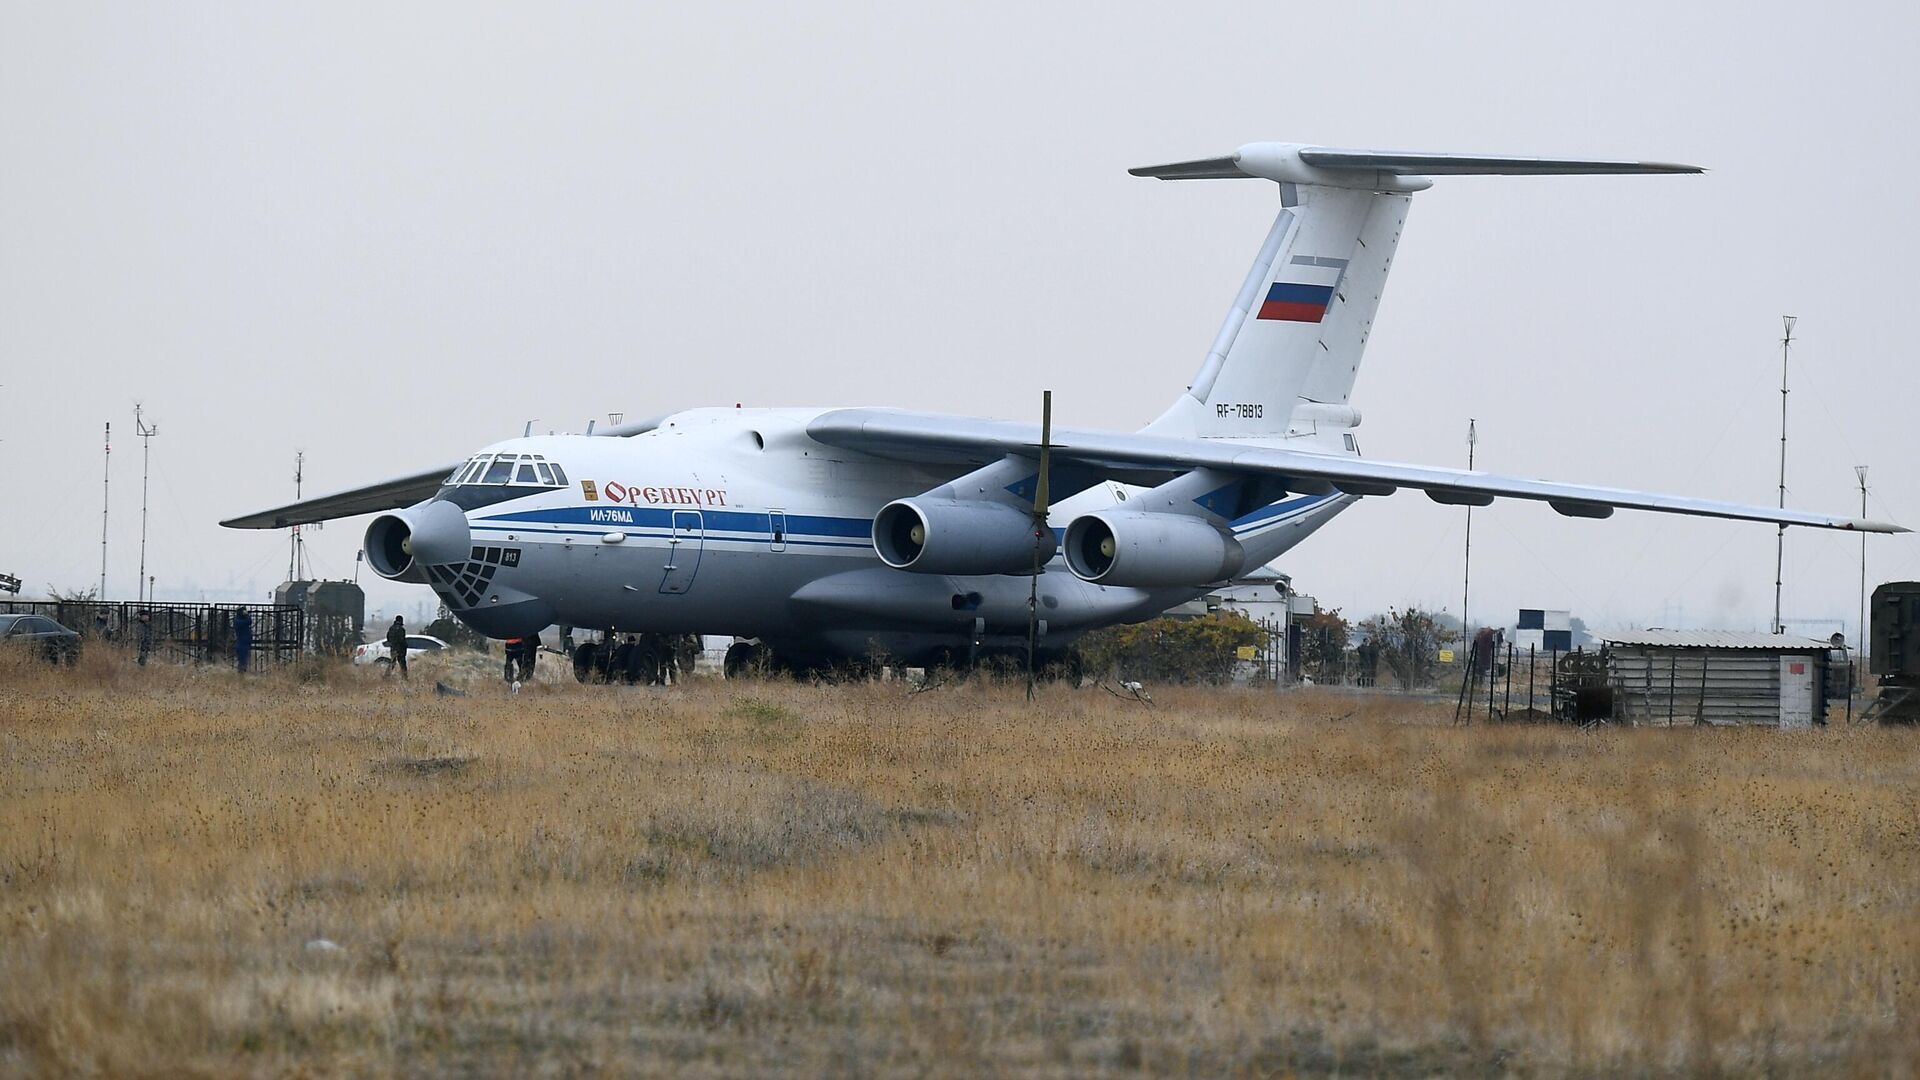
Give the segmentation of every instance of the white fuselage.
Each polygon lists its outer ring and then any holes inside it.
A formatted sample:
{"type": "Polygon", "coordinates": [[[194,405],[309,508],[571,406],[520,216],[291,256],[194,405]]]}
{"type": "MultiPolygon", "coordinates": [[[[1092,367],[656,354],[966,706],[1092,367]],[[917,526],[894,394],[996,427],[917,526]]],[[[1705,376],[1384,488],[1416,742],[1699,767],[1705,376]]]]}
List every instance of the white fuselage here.
{"type": "MultiPolygon", "coordinates": [[[[965,468],[939,469],[876,458],[824,446],[807,437],[806,425],[820,410],[699,409],[669,416],[653,431],[631,437],[547,436],[502,441],[485,452],[536,454],[565,468],[567,486],[524,491],[445,488],[437,499],[473,504],[465,510],[473,557],[466,573],[436,572],[432,584],[458,618],[499,638],[532,632],[551,624],[623,631],[710,634],[762,639],[790,655],[824,658],[884,652],[911,662],[1026,642],[1030,581],[1026,575],[953,576],[896,570],[881,562],[870,539],[874,515],[887,503],[946,483],[965,468]]],[[[1203,587],[1152,590],[1094,585],[1075,577],[1056,555],[1039,579],[1040,647],[1056,651],[1092,627],[1147,618],[1205,591],[1203,587]]],[[[1352,496],[1292,496],[1232,523],[1255,566],[1279,555],[1354,500],[1352,496]]],[[[1056,532],[1077,514],[1124,502],[1135,489],[1105,482],[1055,505],[1048,517],[1056,532]]]]}

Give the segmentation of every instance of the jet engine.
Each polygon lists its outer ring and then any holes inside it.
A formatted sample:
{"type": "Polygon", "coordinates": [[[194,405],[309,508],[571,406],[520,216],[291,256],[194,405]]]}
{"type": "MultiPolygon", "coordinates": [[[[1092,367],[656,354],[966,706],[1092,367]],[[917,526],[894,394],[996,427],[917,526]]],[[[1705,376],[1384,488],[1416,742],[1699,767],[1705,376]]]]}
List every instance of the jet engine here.
{"type": "Polygon", "coordinates": [[[1245,554],[1240,544],[1225,530],[1204,519],[1174,514],[1103,511],[1076,517],[1065,532],[1065,558],[1073,574],[1093,584],[1132,587],[1199,586],[1231,577],[1244,566],[1245,554]]]}
{"type": "Polygon", "coordinates": [[[380,514],[368,527],[364,542],[367,562],[377,574],[386,579],[417,583],[428,582],[424,569],[425,565],[467,562],[471,536],[465,513],[457,506],[447,501],[433,500],[401,510],[380,514]]]}
{"type": "MultiPolygon", "coordinates": [[[[893,501],[874,518],[872,538],[875,550],[889,567],[921,573],[971,575],[981,574],[1030,573],[1035,563],[1036,541],[1032,517],[1012,506],[998,502],[918,497],[893,501]]],[[[1057,547],[1050,528],[1039,539],[1038,557],[1042,564],[1051,559],[1057,547]]]]}

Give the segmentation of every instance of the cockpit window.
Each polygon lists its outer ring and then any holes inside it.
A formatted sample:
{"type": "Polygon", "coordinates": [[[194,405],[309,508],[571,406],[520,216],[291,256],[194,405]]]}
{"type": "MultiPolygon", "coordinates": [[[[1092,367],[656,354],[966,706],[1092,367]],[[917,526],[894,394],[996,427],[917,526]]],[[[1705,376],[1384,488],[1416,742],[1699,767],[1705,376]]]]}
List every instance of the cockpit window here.
{"type": "Polygon", "coordinates": [[[471,459],[453,472],[446,482],[447,486],[478,485],[504,485],[538,487],[563,487],[568,485],[567,477],[558,464],[549,463],[540,455],[482,454],[471,459]]]}
{"type": "Polygon", "coordinates": [[[461,476],[459,482],[464,484],[473,483],[484,470],[487,463],[492,459],[488,456],[483,455],[472,460],[461,476]]]}

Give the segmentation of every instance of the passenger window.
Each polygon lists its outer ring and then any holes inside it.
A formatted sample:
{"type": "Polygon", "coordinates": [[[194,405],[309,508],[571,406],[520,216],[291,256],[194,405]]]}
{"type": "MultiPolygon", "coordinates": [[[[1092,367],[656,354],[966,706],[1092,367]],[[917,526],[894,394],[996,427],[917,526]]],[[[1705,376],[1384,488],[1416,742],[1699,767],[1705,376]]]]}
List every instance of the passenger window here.
{"type": "Polygon", "coordinates": [[[559,486],[567,486],[569,482],[568,478],[557,462],[551,464],[551,468],[555,484],[559,486]]]}
{"type": "Polygon", "coordinates": [[[510,457],[502,457],[495,460],[485,473],[482,483],[490,485],[497,485],[506,484],[510,479],[514,468],[515,460],[510,457]]]}
{"type": "Polygon", "coordinates": [[[549,486],[553,486],[555,482],[548,464],[543,461],[537,461],[536,466],[539,476],[539,482],[544,485],[549,486]]]}
{"type": "Polygon", "coordinates": [[[517,475],[514,483],[519,484],[532,485],[538,483],[533,463],[529,461],[523,461],[519,466],[517,475]]]}

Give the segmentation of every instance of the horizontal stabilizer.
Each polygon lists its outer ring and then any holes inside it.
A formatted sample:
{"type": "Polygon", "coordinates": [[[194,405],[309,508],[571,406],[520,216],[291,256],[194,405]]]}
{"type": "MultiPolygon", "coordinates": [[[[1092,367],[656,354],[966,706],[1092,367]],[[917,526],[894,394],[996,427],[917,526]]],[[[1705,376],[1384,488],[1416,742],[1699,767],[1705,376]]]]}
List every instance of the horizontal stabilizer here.
{"type": "Polygon", "coordinates": [[[1418,153],[1334,149],[1313,147],[1300,149],[1300,158],[1312,167],[1328,169],[1361,169],[1403,175],[1533,175],[1698,174],[1706,170],[1692,165],[1656,162],[1418,153]]]}
{"type": "Polygon", "coordinates": [[[1418,178],[1453,175],[1570,175],[1697,174],[1706,171],[1698,166],[1660,162],[1599,159],[1576,159],[1349,149],[1282,143],[1250,143],[1229,155],[1129,169],[1131,175],[1169,180],[1222,179],[1256,179],[1344,187],[1385,187],[1416,191],[1425,184],[1416,181],[1392,181],[1394,177],[1418,178]]]}

